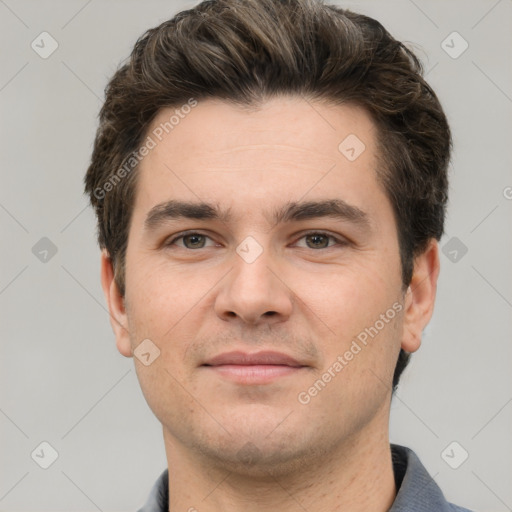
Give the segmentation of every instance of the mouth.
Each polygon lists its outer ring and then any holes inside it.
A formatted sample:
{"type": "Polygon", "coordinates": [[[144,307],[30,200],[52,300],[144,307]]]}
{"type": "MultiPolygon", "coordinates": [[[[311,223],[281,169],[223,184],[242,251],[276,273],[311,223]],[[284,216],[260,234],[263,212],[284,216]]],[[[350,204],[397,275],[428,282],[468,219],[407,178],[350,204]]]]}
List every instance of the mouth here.
{"type": "Polygon", "coordinates": [[[267,351],[252,354],[239,351],[219,354],[209,360],[201,366],[214,373],[218,376],[241,384],[251,385],[262,384],[273,382],[278,379],[297,374],[307,368],[307,365],[302,364],[290,356],[282,353],[267,351]]]}

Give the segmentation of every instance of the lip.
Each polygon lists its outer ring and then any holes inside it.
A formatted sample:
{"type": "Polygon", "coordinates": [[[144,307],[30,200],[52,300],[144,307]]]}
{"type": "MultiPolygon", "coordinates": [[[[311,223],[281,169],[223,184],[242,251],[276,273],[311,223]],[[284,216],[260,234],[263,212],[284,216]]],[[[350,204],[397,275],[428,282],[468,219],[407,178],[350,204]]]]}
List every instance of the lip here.
{"type": "Polygon", "coordinates": [[[268,365],[276,365],[294,367],[300,367],[304,366],[292,357],[282,353],[271,351],[263,351],[255,353],[247,353],[240,351],[234,351],[220,354],[208,360],[204,365],[209,366],[234,365],[243,366],[268,365]]]}
{"type": "Polygon", "coordinates": [[[284,377],[296,374],[306,367],[292,357],[283,353],[269,351],[265,351],[254,353],[248,353],[240,351],[231,352],[220,354],[208,360],[202,367],[213,372],[219,376],[240,384],[252,385],[269,383],[284,377]]]}

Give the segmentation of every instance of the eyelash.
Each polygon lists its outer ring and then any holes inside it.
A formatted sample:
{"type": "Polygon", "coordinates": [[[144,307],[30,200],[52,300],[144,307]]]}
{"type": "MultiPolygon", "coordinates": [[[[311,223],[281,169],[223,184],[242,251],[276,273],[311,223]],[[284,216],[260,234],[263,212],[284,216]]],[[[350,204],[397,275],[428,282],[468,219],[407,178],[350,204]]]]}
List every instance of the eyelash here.
{"type": "MultiPolygon", "coordinates": [[[[335,243],[324,248],[319,248],[324,250],[337,246],[346,246],[349,242],[346,240],[340,239],[331,234],[327,232],[313,230],[302,234],[298,240],[305,238],[312,235],[319,235],[324,236],[336,242],[335,243]]],[[[165,242],[164,245],[165,247],[169,247],[175,244],[177,241],[182,239],[187,236],[193,235],[197,235],[211,239],[208,235],[195,231],[188,231],[180,234],[174,237],[170,240],[165,242]]],[[[205,248],[194,249],[190,249],[186,247],[180,247],[180,248],[191,251],[202,249],[205,248]]],[[[320,250],[306,247],[305,248],[313,250],[320,250]]]]}

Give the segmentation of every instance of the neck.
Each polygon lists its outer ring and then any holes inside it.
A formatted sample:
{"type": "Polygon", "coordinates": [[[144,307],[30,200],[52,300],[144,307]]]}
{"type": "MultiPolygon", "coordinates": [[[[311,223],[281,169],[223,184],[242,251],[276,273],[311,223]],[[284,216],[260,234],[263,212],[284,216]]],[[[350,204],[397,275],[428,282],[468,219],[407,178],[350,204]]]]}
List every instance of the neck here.
{"type": "Polygon", "coordinates": [[[311,512],[335,511],[358,512],[370,510],[377,512],[387,512],[392,505],[396,492],[388,433],[381,425],[380,430],[359,432],[357,438],[348,440],[328,454],[324,454],[304,460],[287,471],[268,472],[262,476],[248,475],[226,469],[192,452],[182,445],[164,428],[164,434],[169,470],[170,512],[180,511],[201,512],[236,512],[242,510],[249,512],[275,511],[277,506],[281,512],[304,510],[311,512]]]}

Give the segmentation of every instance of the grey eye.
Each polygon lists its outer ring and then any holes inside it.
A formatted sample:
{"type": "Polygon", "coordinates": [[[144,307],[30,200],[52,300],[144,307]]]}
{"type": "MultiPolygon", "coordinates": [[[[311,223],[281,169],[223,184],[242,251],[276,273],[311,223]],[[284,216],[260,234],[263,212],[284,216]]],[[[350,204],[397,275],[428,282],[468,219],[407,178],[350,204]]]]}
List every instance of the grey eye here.
{"type": "Polygon", "coordinates": [[[186,235],[182,237],[183,243],[184,246],[189,249],[204,248],[206,241],[206,236],[199,234],[189,234],[191,235],[186,235]]]}
{"type": "Polygon", "coordinates": [[[329,239],[332,237],[322,234],[313,234],[305,236],[306,243],[309,248],[325,248],[329,246],[329,239]]]}

